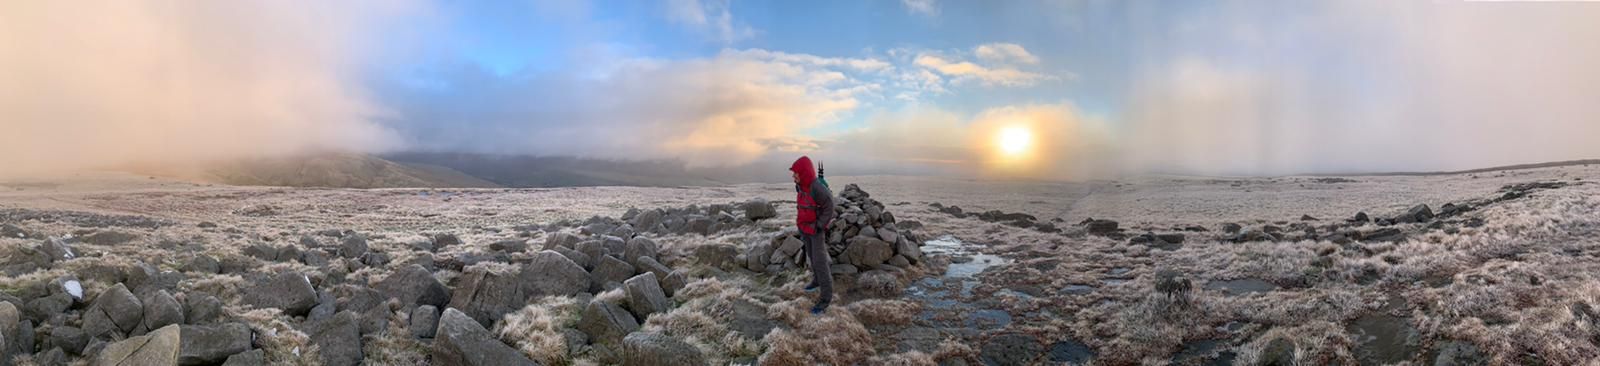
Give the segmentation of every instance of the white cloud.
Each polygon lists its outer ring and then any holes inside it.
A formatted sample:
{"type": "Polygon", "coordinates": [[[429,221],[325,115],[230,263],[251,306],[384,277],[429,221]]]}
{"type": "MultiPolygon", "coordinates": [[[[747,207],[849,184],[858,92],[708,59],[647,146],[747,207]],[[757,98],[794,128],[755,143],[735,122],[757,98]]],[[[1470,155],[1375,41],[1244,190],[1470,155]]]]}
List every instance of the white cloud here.
{"type": "Polygon", "coordinates": [[[732,0],[670,0],[667,4],[667,19],[673,22],[684,25],[696,31],[704,33],[711,38],[726,45],[739,41],[752,38],[757,34],[756,30],[745,24],[735,21],[730,10],[732,0]]]}
{"type": "Polygon", "coordinates": [[[396,146],[400,137],[374,120],[387,114],[359,85],[360,67],[378,56],[376,36],[398,22],[416,25],[423,6],[405,1],[344,2],[313,8],[277,1],[180,2],[120,1],[89,6],[64,2],[0,2],[0,93],[0,174],[16,174],[51,169],[70,169],[137,162],[154,163],[283,154],[312,150],[378,150],[396,146]]]}
{"type": "Polygon", "coordinates": [[[712,57],[677,60],[626,59],[596,64],[609,65],[607,70],[569,70],[511,78],[483,77],[480,71],[451,76],[449,83],[459,92],[436,93],[419,91],[404,98],[405,118],[398,127],[417,139],[411,146],[425,150],[579,156],[621,159],[678,158],[696,166],[734,164],[752,161],[775,149],[806,145],[795,138],[808,129],[826,124],[860,107],[863,98],[872,98],[882,87],[859,77],[857,68],[877,69],[866,59],[823,58],[811,55],[781,53],[758,50],[726,50],[712,57]]]}
{"type": "Polygon", "coordinates": [[[1020,45],[1012,43],[991,43],[978,46],[975,50],[975,54],[981,59],[990,62],[1014,64],[1038,64],[1040,60],[1020,45]]]}
{"type": "Polygon", "coordinates": [[[919,14],[929,16],[934,16],[938,15],[939,11],[937,0],[901,0],[902,4],[907,8],[907,10],[915,14],[919,14]]]}
{"type": "Polygon", "coordinates": [[[1007,66],[988,67],[971,62],[947,59],[943,57],[931,54],[923,54],[916,57],[914,61],[917,65],[960,80],[970,79],[977,80],[986,86],[999,86],[1016,87],[1031,86],[1041,81],[1059,79],[1054,76],[1037,73],[1022,71],[1016,68],[1007,66]]]}

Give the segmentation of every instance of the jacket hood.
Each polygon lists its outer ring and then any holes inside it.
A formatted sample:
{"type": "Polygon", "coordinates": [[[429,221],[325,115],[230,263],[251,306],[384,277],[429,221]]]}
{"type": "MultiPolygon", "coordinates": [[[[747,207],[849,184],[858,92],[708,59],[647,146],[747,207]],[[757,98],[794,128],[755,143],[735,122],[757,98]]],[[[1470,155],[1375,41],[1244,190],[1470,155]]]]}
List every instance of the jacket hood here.
{"type": "Polygon", "coordinates": [[[802,189],[809,189],[811,185],[816,179],[816,173],[812,161],[806,156],[802,156],[795,161],[789,169],[798,174],[799,178],[798,183],[802,189]]]}

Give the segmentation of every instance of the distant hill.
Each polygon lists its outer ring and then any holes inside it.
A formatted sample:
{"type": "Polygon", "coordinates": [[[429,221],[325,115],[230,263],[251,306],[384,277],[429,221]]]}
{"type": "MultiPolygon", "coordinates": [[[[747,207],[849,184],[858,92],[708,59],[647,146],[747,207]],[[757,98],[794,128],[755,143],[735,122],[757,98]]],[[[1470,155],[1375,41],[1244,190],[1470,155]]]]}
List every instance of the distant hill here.
{"type": "Polygon", "coordinates": [[[506,187],[632,186],[702,186],[786,179],[786,175],[769,172],[759,175],[754,166],[741,166],[714,168],[689,168],[684,162],[671,160],[630,161],[583,158],[459,153],[401,153],[384,155],[385,159],[409,165],[428,165],[446,168],[506,187]]]}
{"type": "Polygon", "coordinates": [[[434,187],[497,187],[501,185],[445,167],[423,164],[412,164],[400,163],[370,155],[346,153],[326,153],[289,157],[249,159],[217,164],[202,169],[198,174],[198,179],[233,185],[248,185],[310,187],[371,188],[434,187]]]}
{"type": "Polygon", "coordinates": [[[1502,171],[1536,169],[1545,168],[1569,166],[1575,166],[1595,164],[1600,164],[1600,159],[1584,159],[1582,160],[1575,160],[1511,165],[1467,170],[1435,172],[1389,172],[1367,173],[1337,174],[1310,174],[1320,176],[1419,176],[1442,175],[1471,174],[1502,171]]]}

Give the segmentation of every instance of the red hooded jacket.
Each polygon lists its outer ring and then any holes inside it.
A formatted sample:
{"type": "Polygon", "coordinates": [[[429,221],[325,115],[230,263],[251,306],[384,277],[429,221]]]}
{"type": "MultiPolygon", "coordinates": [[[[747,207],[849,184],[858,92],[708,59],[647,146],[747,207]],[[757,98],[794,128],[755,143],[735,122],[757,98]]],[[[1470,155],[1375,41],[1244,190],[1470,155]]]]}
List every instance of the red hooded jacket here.
{"type": "Polygon", "coordinates": [[[834,209],[831,193],[825,185],[812,184],[817,180],[816,171],[810,157],[802,156],[793,163],[790,170],[796,173],[799,178],[796,185],[798,210],[797,215],[797,225],[800,231],[806,234],[814,234],[826,231],[829,223],[834,216],[834,209]]]}

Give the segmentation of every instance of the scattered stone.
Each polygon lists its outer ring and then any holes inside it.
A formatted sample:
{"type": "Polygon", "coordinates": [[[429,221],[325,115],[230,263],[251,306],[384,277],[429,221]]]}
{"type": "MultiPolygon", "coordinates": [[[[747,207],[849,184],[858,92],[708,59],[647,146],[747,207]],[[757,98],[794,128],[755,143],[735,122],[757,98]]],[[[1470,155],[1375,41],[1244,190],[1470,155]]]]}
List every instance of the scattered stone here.
{"type": "Polygon", "coordinates": [[[1119,231],[1119,223],[1111,220],[1098,220],[1090,219],[1086,225],[1086,229],[1089,234],[1094,235],[1106,236],[1114,234],[1119,231]]]}
{"type": "Polygon", "coordinates": [[[311,308],[317,304],[317,295],[307,276],[295,271],[286,271],[280,273],[263,283],[256,285],[244,293],[243,299],[245,303],[257,308],[276,308],[291,316],[302,316],[307,314],[311,308]]]}
{"type": "Polygon", "coordinates": [[[90,336],[81,329],[76,327],[68,326],[61,326],[53,329],[50,333],[50,343],[67,351],[73,354],[81,354],[84,349],[90,341],[90,336]]]}
{"type": "Polygon", "coordinates": [[[851,240],[849,244],[839,257],[840,262],[853,265],[859,268],[877,268],[893,256],[894,252],[888,243],[874,238],[864,237],[858,237],[851,240]]]}
{"type": "Polygon", "coordinates": [[[590,292],[600,292],[606,290],[605,286],[609,283],[621,283],[631,277],[636,273],[635,267],[626,262],[611,256],[601,256],[594,269],[591,275],[592,282],[590,286],[590,292]]]}
{"type": "Polygon", "coordinates": [[[92,364],[98,366],[177,365],[181,339],[179,325],[169,325],[146,335],[134,337],[106,345],[98,354],[92,364]]]}
{"type": "Polygon", "coordinates": [[[183,310],[177,301],[166,290],[160,290],[149,294],[143,298],[143,330],[147,331],[161,328],[168,325],[185,323],[183,310]]]}
{"type": "Polygon", "coordinates": [[[448,288],[434,277],[431,272],[419,265],[409,265],[398,270],[387,277],[374,288],[391,298],[400,300],[401,305],[407,307],[414,305],[428,305],[439,307],[447,305],[450,300],[450,292],[448,288]]]}
{"type": "Polygon", "coordinates": [[[659,246],[652,240],[642,237],[637,237],[627,241],[622,257],[631,264],[635,266],[641,266],[638,262],[639,258],[646,257],[655,260],[659,260],[658,253],[659,246]]]}
{"type": "Polygon", "coordinates": [[[615,344],[621,341],[625,335],[639,329],[639,323],[629,312],[618,305],[603,301],[591,301],[583,311],[577,324],[576,328],[588,335],[591,340],[598,344],[615,344]]]}
{"type": "Polygon", "coordinates": [[[489,249],[497,252],[514,253],[526,252],[528,246],[527,242],[522,240],[501,240],[490,244],[489,249]]]}
{"type": "Polygon", "coordinates": [[[41,251],[47,255],[50,262],[59,262],[69,260],[77,257],[77,253],[73,249],[65,240],[59,238],[51,237],[43,242],[40,248],[41,251]]]}
{"type": "Polygon", "coordinates": [[[492,271],[485,267],[480,266],[470,268],[457,278],[451,297],[450,308],[458,309],[477,321],[483,326],[491,325],[505,314],[521,309],[527,302],[521,282],[514,274],[492,271]]]}
{"type": "Polygon", "coordinates": [[[584,241],[576,235],[563,232],[555,233],[548,236],[543,246],[543,249],[550,250],[550,249],[559,248],[575,249],[577,243],[584,241]]]}
{"type": "Polygon", "coordinates": [[[178,358],[178,364],[183,366],[198,365],[210,365],[225,361],[232,355],[251,350],[253,335],[250,327],[242,323],[229,323],[218,325],[189,325],[180,327],[180,348],[178,358]]]}
{"type": "Polygon", "coordinates": [[[576,263],[555,251],[546,250],[535,254],[529,263],[525,265],[517,277],[527,296],[568,296],[575,295],[586,290],[590,287],[591,280],[588,272],[576,263]]]}
{"type": "Polygon", "coordinates": [[[29,301],[25,306],[27,318],[43,323],[56,315],[64,313],[73,305],[74,301],[70,294],[63,293],[58,293],[29,301]]]}
{"type": "Polygon", "coordinates": [[[318,354],[323,365],[332,366],[350,366],[359,364],[363,357],[361,342],[361,336],[360,315],[354,311],[347,310],[339,313],[330,319],[309,323],[304,331],[309,336],[311,343],[316,345],[319,349],[318,354]]]}
{"type": "Polygon", "coordinates": [[[664,291],[662,290],[655,274],[647,272],[628,279],[624,282],[624,288],[627,298],[628,310],[639,320],[643,320],[652,314],[666,312],[670,305],[664,291]]]}
{"type": "Polygon", "coordinates": [[[446,248],[447,246],[459,245],[463,243],[457,235],[452,233],[439,233],[432,236],[431,241],[433,250],[446,248]]]}
{"type": "Polygon", "coordinates": [[[208,255],[200,254],[193,257],[184,267],[184,271],[188,272],[206,274],[215,274],[220,273],[220,264],[216,258],[208,255]]]}
{"type": "Polygon", "coordinates": [[[409,318],[410,323],[409,328],[414,337],[427,339],[435,337],[440,317],[440,314],[437,308],[431,305],[422,305],[413,310],[409,318]]]}
{"type": "Polygon", "coordinates": [[[757,198],[745,202],[741,205],[745,218],[751,221],[759,221],[764,219],[777,217],[777,212],[774,206],[764,198],[757,198]]]}
{"type": "Polygon", "coordinates": [[[364,235],[356,234],[345,235],[341,240],[339,248],[339,255],[345,258],[356,259],[367,253],[368,249],[367,239],[364,235]]]}
{"type": "Polygon", "coordinates": [[[264,350],[259,349],[255,349],[230,356],[222,366],[261,366],[266,365],[266,360],[264,350]]]}
{"type": "Polygon", "coordinates": [[[223,310],[223,305],[220,299],[208,294],[198,293],[188,293],[185,299],[185,318],[188,324],[206,324],[217,320],[221,317],[223,310]]]}
{"type": "Polygon", "coordinates": [[[628,334],[623,341],[623,357],[622,364],[629,366],[664,366],[687,365],[703,365],[708,362],[698,348],[682,340],[654,331],[644,331],[628,334]]]}
{"type": "Polygon", "coordinates": [[[83,316],[84,330],[89,333],[91,337],[98,337],[116,334],[127,334],[139,326],[144,312],[142,304],[123,284],[119,283],[101,293],[83,316]]]}
{"type": "Polygon", "coordinates": [[[688,277],[682,270],[674,270],[669,275],[662,279],[660,284],[666,296],[671,297],[675,296],[676,293],[686,287],[688,282],[688,277]]]}
{"type": "Polygon", "coordinates": [[[694,255],[697,263],[716,268],[726,268],[735,262],[734,260],[738,255],[738,249],[732,245],[718,243],[703,245],[695,248],[694,255]]]}
{"type": "Polygon", "coordinates": [[[1240,233],[1243,228],[1242,226],[1236,223],[1223,223],[1221,229],[1226,234],[1236,234],[1240,233]]]}
{"type": "Polygon", "coordinates": [[[1318,221],[1319,219],[1309,215],[1304,215],[1299,219],[1302,221],[1318,221]]]}
{"type": "Polygon", "coordinates": [[[491,333],[467,315],[455,309],[446,309],[439,321],[435,339],[432,348],[432,364],[449,366],[537,365],[519,352],[496,339],[491,333]]]}

